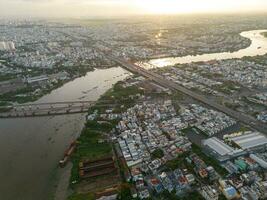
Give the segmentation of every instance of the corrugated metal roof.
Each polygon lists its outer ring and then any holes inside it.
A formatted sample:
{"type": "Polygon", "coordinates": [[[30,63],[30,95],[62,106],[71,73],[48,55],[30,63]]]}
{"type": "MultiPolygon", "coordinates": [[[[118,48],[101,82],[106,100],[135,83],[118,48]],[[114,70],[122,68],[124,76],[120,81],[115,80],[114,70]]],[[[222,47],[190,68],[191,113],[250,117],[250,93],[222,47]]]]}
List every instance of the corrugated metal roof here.
{"type": "Polygon", "coordinates": [[[263,134],[255,132],[255,133],[246,134],[241,136],[237,136],[237,137],[230,139],[233,141],[237,144],[243,149],[248,149],[256,147],[267,144],[267,139],[263,134]]]}
{"type": "Polygon", "coordinates": [[[222,156],[230,154],[235,151],[234,150],[234,149],[229,146],[222,141],[215,137],[208,139],[203,142],[203,144],[209,146],[209,148],[210,148],[215,151],[222,156]]]}

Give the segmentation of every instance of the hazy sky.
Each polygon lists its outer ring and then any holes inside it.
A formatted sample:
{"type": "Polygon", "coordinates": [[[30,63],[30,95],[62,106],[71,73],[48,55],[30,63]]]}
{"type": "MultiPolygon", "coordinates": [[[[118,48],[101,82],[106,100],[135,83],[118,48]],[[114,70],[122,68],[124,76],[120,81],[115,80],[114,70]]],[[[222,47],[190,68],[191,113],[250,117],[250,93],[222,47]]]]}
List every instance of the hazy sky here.
{"type": "Polygon", "coordinates": [[[233,13],[242,12],[267,12],[267,0],[0,0],[0,17],[19,16],[46,17],[78,17],[101,16],[114,16],[138,14],[158,14],[203,13],[229,12],[233,13]]]}

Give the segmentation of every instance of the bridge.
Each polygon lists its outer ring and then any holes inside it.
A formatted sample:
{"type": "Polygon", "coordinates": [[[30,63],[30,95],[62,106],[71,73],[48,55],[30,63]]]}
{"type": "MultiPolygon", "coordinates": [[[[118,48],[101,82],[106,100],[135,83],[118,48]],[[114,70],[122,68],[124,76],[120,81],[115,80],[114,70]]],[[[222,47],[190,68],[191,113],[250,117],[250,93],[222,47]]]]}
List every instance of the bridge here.
{"type": "MultiPolygon", "coordinates": [[[[168,80],[162,76],[150,70],[147,70],[135,64],[129,62],[125,60],[119,58],[113,55],[112,50],[108,53],[103,51],[97,47],[94,48],[98,51],[104,53],[107,58],[117,63],[126,70],[136,74],[138,74],[162,86],[170,89],[176,91],[178,91],[214,109],[226,114],[231,117],[244,124],[260,132],[267,134],[267,125],[248,115],[228,108],[202,95],[196,93],[172,81],[168,80]]],[[[29,106],[27,112],[25,112],[25,109],[19,112],[16,108],[11,108],[10,111],[0,115],[0,117],[20,117],[49,115],[68,114],[79,113],[86,112],[90,106],[94,105],[96,103],[88,102],[87,108],[84,104],[75,106],[71,103],[66,105],[63,109],[57,109],[52,105],[61,105],[65,103],[59,103],[57,104],[49,104],[50,108],[45,108],[43,113],[38,111],[42,110],[37,106],[35,110],[39,112],[32,112],[32,107],[29,106]],[[61,110],[62,112],[58,111],[61,110]]],[[[108,46],[109,45],[102,41],[96,41],[104,44],[108,46]]],[[[83,41],[85,38],[79,38],[77,39],[83,41]]]]}
{"type": "Polygon", "coordinates": [[[138,74],[166,88],[168,88],[175,91],[178,91],[214,109],[226,114],[231,117],[244,124],[247,125],[257,131],[267,134],[267,125],[248,115],[228,108],[202,95],[196,93],[172,81],[168,80],[162,76],[150,70],[147,70],[137,65],[116,57],[110,54],[105,56],[109,57],[108,58],[116,62],[125,69],[133,73],[138,74]]]}
{"type": "Polygon", "coordinates": [[[0,107],[0,118],[19,118],[32,117],[51,116],[82,113],[87,113],[89,108],[93,106],[100,107],[113,106],[110,101],[99,101],[97,105],[96,106],[96,101],[68,101],[64,102],[55,102],[41,103],[19,104],[21,105],[4,106],[0,107]]]}
{"type": "MultiPolygon", "coordinates": [[[[175,91],[178,91],[214,109],[226,114],[231,117],[240,122],[260,132],[267,134],[267,125],[248,115],[228,108],[202,95],[196,93],[172,81],[168,80],[162,76],[150,70],[147,70],[135,64],[129,62],[125,60],[119,58],[113,54],[113,49],[112,51],[111,47],[109,52],[104,52],[100,49],[97,47],[95,47],[96,50],[105,54],[105,55],[108,59],[112,60],[117,63],[126,70],[136,74],[138,74],[164,87],[168,88],[175,91]]],[[[103,41],[95,41],[102,44],[105,46],[109,46],[110,45],[103,41]]],[[[89,37],[85,36],[84,37],[91,39],[93,39],[89,37]]],[[[82,42],[84,39],[78,38],[78,40],[81,39],[82,42]]]]}

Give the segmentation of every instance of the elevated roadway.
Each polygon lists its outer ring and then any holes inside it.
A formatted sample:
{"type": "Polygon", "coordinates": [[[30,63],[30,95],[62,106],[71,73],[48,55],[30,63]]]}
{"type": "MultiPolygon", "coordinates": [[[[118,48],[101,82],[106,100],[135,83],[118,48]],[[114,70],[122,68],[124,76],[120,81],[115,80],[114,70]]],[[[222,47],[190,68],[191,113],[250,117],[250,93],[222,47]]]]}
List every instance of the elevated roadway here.
{"type": "Polygon", "coordinates": [[[109,101],[101,101],[96,105],[96,101],[68,101],[66,102],[62,102],[40,103],[22,104],[18,105],[6,106],[0,107],[0,118],[20,118],[31,117],[52,116],[69,114],[86,113],[87,113],[89,108],[93,106],[102,107],[111,106],[115,106],[114,102],[113,104],[109,101]]]}
{"type": "Polygon", "coordinates": [[[140,75],[147,78],[164,87],[169,89],[178,91],[184,94],[189,96],[198,101],[209,106],[214,109],[224,113],[238,121],[256,130],[265,134],[267,134],[267,125],[259,121],[251,116],[235,111],[215,102],[202,95],[197,94],[194,92],[174,82],[170,81],[166,79],[162,76],[150,70],[147,70],[134,64],[124,60],[115,57],[111,55],[105,55],[110,59],[111,59],[119,64],[124,68],[129,71],[140,75]]]}

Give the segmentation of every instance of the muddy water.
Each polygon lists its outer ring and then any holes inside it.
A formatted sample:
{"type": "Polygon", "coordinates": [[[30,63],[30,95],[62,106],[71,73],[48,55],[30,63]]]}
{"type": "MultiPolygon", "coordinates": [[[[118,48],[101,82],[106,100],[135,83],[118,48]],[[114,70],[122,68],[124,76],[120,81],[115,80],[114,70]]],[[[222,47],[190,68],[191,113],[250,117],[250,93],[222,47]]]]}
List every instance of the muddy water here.
{"type": "MultiPolygon", "coordinates": [[[[79,135],[85,121],[85,114],[77,114],[75,115],[70,115],[50,117],[31,118],[19,119],[0,119],[0,200],[46,200],[50,199],[53,188],[56,184],[55,179],[57,172],[57,166],[58,162],[61,158],[63,153],[73,139],[79,135]]],[[[96,100],[109,89],[118,81],[125,79],[130,74],[120,67],[102,70],[97,70],[90,72],[85,76],[68,83],[37,101],[38,102],[72,101],[75,100],[96,100]]]]}

